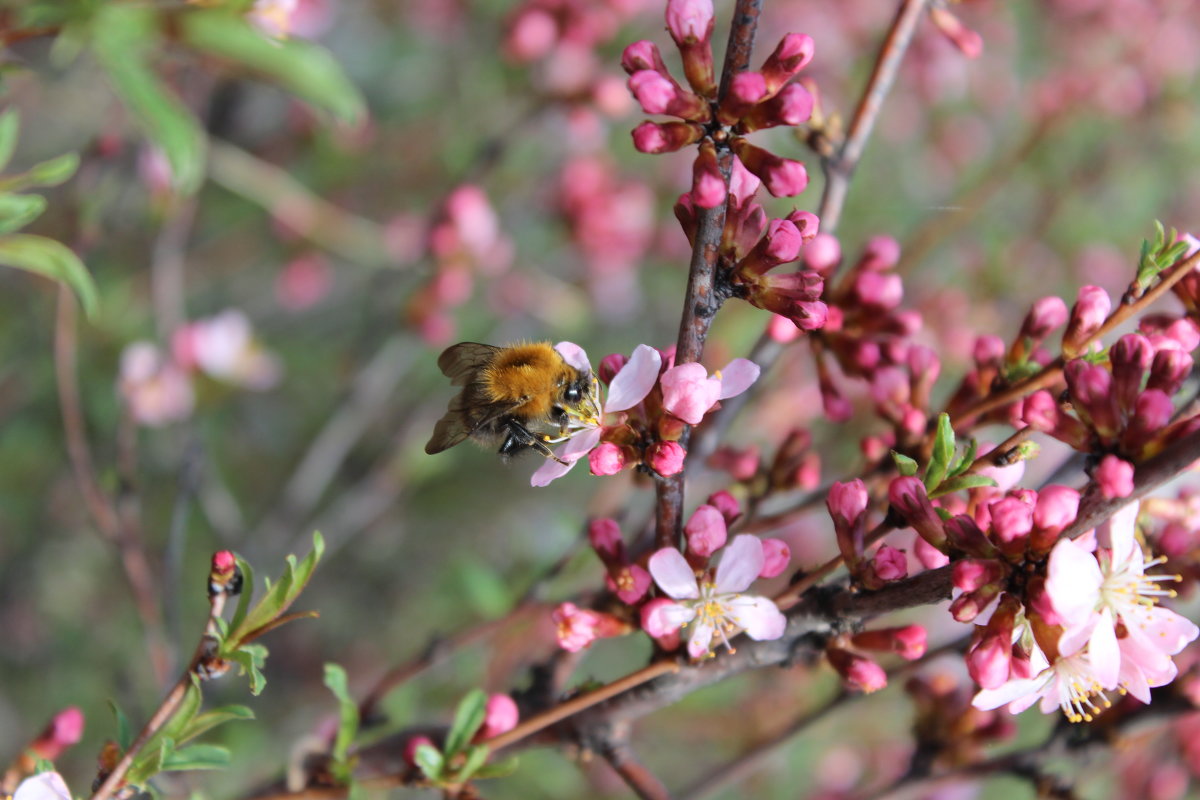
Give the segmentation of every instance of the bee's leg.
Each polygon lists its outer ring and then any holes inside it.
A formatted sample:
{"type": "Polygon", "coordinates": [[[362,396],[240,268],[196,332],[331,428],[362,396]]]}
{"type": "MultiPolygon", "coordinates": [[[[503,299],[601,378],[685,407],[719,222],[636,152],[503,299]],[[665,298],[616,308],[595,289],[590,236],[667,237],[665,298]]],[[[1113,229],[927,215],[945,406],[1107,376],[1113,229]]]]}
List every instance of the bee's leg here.
{"type": "Polygon", "coordinates": [[[557,457],[546,443],[546,438],[530,432],[526,427],[516,420],[510,420],[506,422],[508,434],[500,446],[499,453],[502,457],[508,458],[526,448],[532,448],[545,457],[553,459],[564,465],[568,463],[557,457]]]}

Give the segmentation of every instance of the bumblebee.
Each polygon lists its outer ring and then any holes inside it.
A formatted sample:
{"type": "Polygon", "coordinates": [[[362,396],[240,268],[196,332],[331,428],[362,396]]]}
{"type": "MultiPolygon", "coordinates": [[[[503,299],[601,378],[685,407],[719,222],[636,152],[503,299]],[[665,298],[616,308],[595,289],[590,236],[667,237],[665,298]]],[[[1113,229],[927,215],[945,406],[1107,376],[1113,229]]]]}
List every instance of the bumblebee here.
{"type": "Polygon", "coordinates": [[[598,425],[600,416],[599,385],[594,373],[571,366],[551,344],[544,342],[501,347],[464,341],[446,349],[438,358],[438,366],[454,386],[463,386],[462,391],[450,401],[446,414],[439,420],[425,448],[426,454],[436,454],[456,445],[469,437],[490,446],[500,442],[498,453],[506,459],[528,448],[562,463],[548,445],[564,441],[579,430],[598,425]]]}

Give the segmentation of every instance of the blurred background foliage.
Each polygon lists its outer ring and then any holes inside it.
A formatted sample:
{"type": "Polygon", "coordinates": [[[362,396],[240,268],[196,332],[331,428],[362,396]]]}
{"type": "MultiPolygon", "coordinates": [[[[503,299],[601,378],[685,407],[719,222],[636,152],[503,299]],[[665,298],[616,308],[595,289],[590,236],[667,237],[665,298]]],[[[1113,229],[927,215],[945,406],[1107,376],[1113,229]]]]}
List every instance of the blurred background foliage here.
{"type": "MultiPolygon", "coordinates": [[[[654,158],[634,152],[628,131],[643,117],[624,91],[619,52],[638,37],[665,43],[660,3],[641,0],[541,3],[510,0],[305,0],[287,38],[245,23],[252,4],[24,2],[0,2],[2,102],[21,115],[13,172],[71,151],[82,159],[72,180],[44,191],[49,209],[27,229],[74,247],[93,275],[100,301],[93,318],[77,320],[81,407],[100,485],[134,510],[160,593],[166,641],[177,659],[189,653],[202,625],[208,554],[228,546],[269,574],[321,529],[330,548],[300,606],[322,614],[270,635],[267,692],[249,702],[261,721],[222,730],[235,768],[195,783],[208,796],[232,796],[279,774],[295,744],[337,710],[321,679],[324,661],[343,663],[360,695],[389,667],[420,655],[433,639],[507,612],[530,586],[554,602],[599,581],[600,567],[579,545],[587,515],[617,514],[629,535],[646,523],[652,493],[627,474],[601,481],[578,469],[548,490],[528,487],[534,458],[504,466],[492,453],[465,446],[431,458],[421,448],[451,393],[435,366],[439,349],[455,341],[576,340],[593,356],[674,343],[688,253],[670,206],[690,182],[690,154],[654,158]],[[239,308],[282,373],[265,392],[198,378],[194,413],[169,425],[134,426],[116,388],[124,349],[142,339],[166,349],[177,327],[239,308]],[[588,9],[576,38],[532,49],[514,33],[521,14],[535,6],[588,9]],[[496,218],[468,191],[457,251],[439,251],[435,232],[453,218],[455,191],[481,189],[496,218]],[[549,584],[536,583],[561,557],[570,562],[549,584]]],[[[943,387],[963,372],[976,333],[1010,336],[1033,299],[1093,282],[1119,294],[1155,219],[1196,233],[1200,204],[1200,116],[1197,111],[1200,10],[1192,1],[982,0],[955,7],[985,43],[972,61],[925,20],[855,179],[838,234],[851,260],[869,236],[892,235],[905,246],[906,305],[925,314],[927,341],[943,355],[943,387]]],[[[0,272],[0,753],[14,753],[60,706],[79,704],[89,719],[85,739],[59,766],[82,792],[110,726],[110,696],[138,721],[160,695],[118,549],[98,537],[68,463],[55,375],[56,286],[20,270],[0,272]]],[[[639,729],[657,773],[676,786],[778,727],[780,695],[797,709],[834,690],[831,675],[762,674],[701,693],[639,729]]],[[[755,63],[789,30],[813,35],[817,56],[805,73],[819,86],[824,113],[848,120],[894,8],[873,0],[767,0],[755,63]]],[[[891,757],[907,726],[906,700],[894,692],[867,699],[826,725],[863,731],[852,750],[827,746],[828,726],[796,739],[753,784],[760,797],[837,785],[891,757]]],[[[545,614],[455,657],[388,696],[389,726],[444,720],[468,686],[503,691],[526,680],[521,669],[554,646],[545,614]]],[[[865,414],[846,427],[822,423],[807,351],[794,346],[771,374],[769,389],[740,419],[729,441],[770,451],[792,427],[813,425],[825,481],[853,474],[865,414]]],[[[554,753],[527,753],[522,773],[489,789],[497,797],[600,795],[625,791],[599,766],[577,770],[554,753]]],[[[713,368],[746,351],[765,326],[764,312],[733,301],[718,315],[706,359],[713,368]]],[[[613,679],[639,664],[650,648],[634,639],[597,645],[579,675],[613,679]]],[[[778,532],[805,564],[834,550],[828,520],[821,515],[778,532]]],[[[807,162],[813,184],[797,201],[771,201],[774,214],[819,203],[819,162],[794,133],[774,131],[771,149],[807,162]]],[[[214,702],[246,702],[244,682],[229,679],[209,687],[214,702]]],[[[723,480],[712,473],[694,481],[693,501],[723,480]]],[[[718,42],[731,4],[718,2],[718,42]]]]}

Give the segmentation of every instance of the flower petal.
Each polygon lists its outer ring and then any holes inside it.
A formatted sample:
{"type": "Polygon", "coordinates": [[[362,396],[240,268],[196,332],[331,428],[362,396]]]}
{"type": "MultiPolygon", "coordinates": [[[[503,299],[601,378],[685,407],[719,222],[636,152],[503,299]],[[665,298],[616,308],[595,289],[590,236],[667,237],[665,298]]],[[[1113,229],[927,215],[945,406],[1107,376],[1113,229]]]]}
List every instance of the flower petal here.
{"type": "Polygon", "coordinates": [[[683,555],[676,549],[667,547],[658,551],[651,556],[648,562],[648,569],[661,589],[669,596],[677,600],[698,598],[700,593],[695,574],[683,555]]]}
{"type": "Polygon", "coordinates": [[[688,644],[688,649],[689,655],[693,658],[700,658],[709,652],[714,630],[712,623],[697,623],[694,628],[688,644]]]}
{"type": "Polygon", "coordinates": [[[668,602],[655,606],[651,613],[652,619],[646,621],[645,627],[657,635],[661,635],[677,630],[693,620],[697,614],[694,609],[683,604],[668,602]]]}
{"type": "Polygon", "coordinates": [[[719,594],[741,593],[756,580],[763,566],[764,558],[761,541],[755,536],[748,534],[737,535],[727,547],[717,568],[715,579],[715,590],[719,594]]]}
{"type": "Polygon", "coordinates": [[[1010,705],[1010,713],[1017,713],[1032,704],[1041,694],[1044,690],[1049,673],[1045,673],[1029,679],[1012,680],[994,689],[981,690],[972,700],[972,706],[984,710],[991,710],[1006,705],[1010,705]],[[1020,709],[1014,711],[1013,704],[1024,702],[1020,709]]]}
{"type": "Polygon", "coordinates": [[[571,366],[582,372],[591,372],[590,362],[585,351],[578,345],[567,341],[563,341],[556,344],[554,348],[563,358],[566,363],[571,366]]]}
{"type": "Polygon", "coordinates": [[[598,444],[602,433],[600,428],[584,429],[571,437],[559,450],[555,455],[569,463],[563,464],[549,458],[531,475],[531,485],[535,487],[544,487],[554,480],[568,473],[577,461],[584,457],[590,450],[598,444]]]}
{"type": "Polygon", "coordinates": [[[779,638],[783,635],[787,624],[786,618],[774,603],[766,597],[742,595],[725,604],[729,614],[736,622],[754,640],[771,640],[779,638]]]}
{"type": "Polygon", "coordinates": [[[656,383],[662,362],[661,354],[655,349],[644,344],[637,347],[624,367],[615,375],[610,384],[604,408],[605,412],[615,412],[627,410],[643,400],[656,383]]]}
{"type": "Polygon", "coordinates": [[[1076,545],[1073,541],[1064,539],[1058,542],[1053,549],[1050,556],[1045,586],[1047,594],[1054,608],[1069,627],[1082,623],[1096,606],[1103,577],[1095,557],[1076,545]]]}
{"type": "Polygon", "coordinates": [[[735,358],[720,371],[721,379],[721,390],[718,399],[725,399],[739,394],[747,390],[758,378],[761,372],[760,366],[747,359],[741,358],[735,358]]]}
{"type": "Polygon", "coordinates": [[[1141,503],[1136,501],[1126,504],[1101,525],[1097,533],[1100,545],[1112,549],[1115,563],[1123,563],[1129,560],[1133,551],[1137,550],[1140,556],[1140,549],[1135,538],[1136,521],[1141,503]]]}
{"type": "Polygon", "coordinates": [[[59,773],[52,771],[37,774],[25,779],[17,788],[11,800],[71,800],[72,796],[63,778],[59,773]]]}
{"type": "Polygon", "coordinates": [[[1105,608],[1100,613],[1088,644],[1088,659],[1097,681],[1104,689],[1109,690],[1116,688],[1119,680],[1121,657],[1115,630],[1115,624],[1110,609],[1105,608]]]}

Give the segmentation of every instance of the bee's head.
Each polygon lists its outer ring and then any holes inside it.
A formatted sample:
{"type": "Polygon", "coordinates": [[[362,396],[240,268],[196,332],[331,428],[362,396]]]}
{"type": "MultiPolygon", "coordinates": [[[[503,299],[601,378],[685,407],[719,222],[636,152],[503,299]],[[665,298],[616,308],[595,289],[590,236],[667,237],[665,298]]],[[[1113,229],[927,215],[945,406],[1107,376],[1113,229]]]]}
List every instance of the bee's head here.
{"type": "Polygon", "coordinates": [[[564,386],[561,397],[561,405],[569,416],[592,426],[600,425],[601,408],[599,396],[599,382],[590,371],[571,370],[575,373],[564,386]]]}

